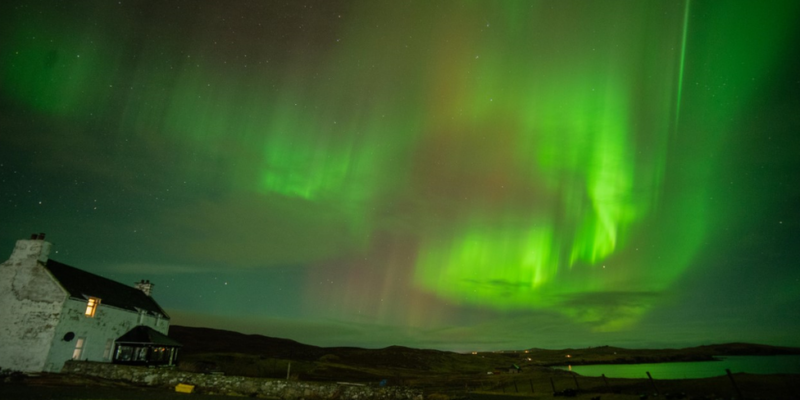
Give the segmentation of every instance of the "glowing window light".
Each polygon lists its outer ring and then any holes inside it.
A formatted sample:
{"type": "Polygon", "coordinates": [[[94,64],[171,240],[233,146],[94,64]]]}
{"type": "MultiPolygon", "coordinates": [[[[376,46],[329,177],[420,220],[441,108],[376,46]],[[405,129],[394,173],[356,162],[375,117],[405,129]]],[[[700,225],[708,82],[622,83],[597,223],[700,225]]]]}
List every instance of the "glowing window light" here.
{"type": "Polygon", "coordinates": [[[100,303],[100,298],[90,297],[88,300],[87,306],[85,312],[85,316],[91,318],[95,316],[95,314],[96,310],[100,303]]]}

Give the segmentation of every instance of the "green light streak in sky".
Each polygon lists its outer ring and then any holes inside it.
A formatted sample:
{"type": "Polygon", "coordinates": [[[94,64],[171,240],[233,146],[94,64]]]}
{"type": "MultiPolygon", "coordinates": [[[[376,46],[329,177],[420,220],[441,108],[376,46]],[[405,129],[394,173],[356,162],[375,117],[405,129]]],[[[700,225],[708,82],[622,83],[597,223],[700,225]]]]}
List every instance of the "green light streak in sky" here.
{"type": "Polygon", "coordinates": [[[575,227],[569,257],[569,266],[579,261],[594,263],[603,259],[613,252],[618,244],[619,236],[631,221],[635,210],[631,200],[633,185],[633,160],[628,144],[630,140],[629,127],[630,112],[625,100],[620,94],[622,87],[613,83],[609,84],[600,79],[582,79],[574,73],[567,78],[552,78],[556,83],[552,88],[543,91],[545,100],[540,103],[533,129],[537,136],[534,140],[539,143],[538,150],[538,169],[555,190],[562,188],[560,195],[567,225],[575,227]],[[565,186],[563,180],[566,176],[570,182],[565,186]]]}
{"type": "Polygon", "coordinates": [[[685,2],[683,30],[681,44],[680,67],[678,79],[678,85],[677,102],[675,116],[675,128],[677,131],[679,123],[683,87],[683,80],[685,68],[686,45],[688,33],[689,13],[691,2],[691,0],[686,0],[685,2]]]}
{"type": "MultiPolygon", "coordinates": [[[[646,298],[614,302],[607,299],[607,307],[594,307],[582,300],[602,292],[658,293],[669,287],[685,270],[707,236],[708,224],[719,212],[710,208],[709,182],[715,181],[710,174],[716,165],[708,160],[709,150],[720,147],[721,135],[732,128],[726,123],[744,103],[739,96],[757,87],[745,77],[762,75],[775,51],[762,43],[777,43],[779,30],[759,29],[760,37],[751,38],[752,31],[734,27],[752,11],[750,7],[721,7],[707,20],[718,28],[707,30],[714,35],[696,40],[704,45],[696,47],[689,45],[690,2],[672,19],[670,29],[651,33],[648,26],[630,27],[625,38],[613,31],[591,31],[616,47],[594,56],[595,48],[576,46],[578,54],[543,54],[517,47],[504,55],[502,43],[487,41],[484,58],[501,60],[483,69],[476,65],[466,72],[481,78],[458,86],[476,88],[459,95],[472,100],[471,117],[481,127],[491,121],[503,121],[502,128],[515,131],[516,168],[529,168],[522,172],[538,190],[527,210],[513,214],[518,221],[537,221],[511,227],[496,223],[491,211],[473,210],[486,223],[444,234],[424,247],[417,265],[417,283],[453,301],[508,309],[553,307],[577,320],[594,323],[597,330],[619,330],[633,323],[654,304],[646,298]],[[693,115],[684,119],[693,131],[709,132],[703,136],[678,140],[681,149],[697,149],[668,159],[669,134],[675,131],[688,93],[693,115]],[[625,246],[639,234],[669,243],[669,250],[648,258],[637,254],[639,249],[625,246]],[[698,60],[688,69],[692,55],[687,53],[687,47],[707,49],[730,59],[718,60],[705,71],[698,60]],[[668,165],[673,168],[668,190],[677,191],[666,205],[659,199],[668,165]],[[579,60],[571,63],[536,64],[528,55],[579,60]],[[704,83],[704,90],[683,91],[687,74],[704,83]],[[657,34],[662,40],[645,45],[635,39],[657,34]],[[532,263],[526,254],[543,254],[532,263]],[[588,272],[602,266],[604,276],[588,272]],[[661,226],[658,233],[644,226],[661,226]],[[730,92],[735,81],[738,96],[730,92]],[[663,67],[678,64],[677,70],[663,67]],[[608,263],[616,272],[604,269],[608,263]]],[[[768,24],[767,12],[758,9],[755,19],[768,24]]],[[[558,39],[569,43],[569,35],[558,39]]]]}
{"type": "Polygon", "coordinates": [[[275,258],[304,264],[362,255],[376,233],[404,239],[416,251],[396,257],[392,264],[411,268],[412,284],[447,301],[501,310],[554,309],[576,320],[594,322],[599,330],[619,329],[634,322],[652,306],[652,300],[607,301],[608,307],[591,304],[599,293],[662,293],[684,273],[708,236],[713,222],[735,214],[718,209],[712,202],[720,156],[737,114],[754,99],[767,72],[776,62],[797,6],[790,2],[778,6],[693,4],[684,2],[453,2],[447,18],[438,18],[437,4],[364,2],[353,5],[343,24],[317,44],[313,35],[273,46],[239,43],[240,48],[205,47],[214,37],[177,38],[173,45],[147,40],[134,48],[111,31],[124,17],[109,18],[106,27],[61,26],[55,14],[4,28],[4,54],[1,68],[4,100],[43,116],[80,121],[87,132],[103,131],[102,138],[135,139],[159,159],[169,159],[182,181],[196,181],[210,199],[245,197],[243,215],[263,211],[259,224],[271,226],[283,252],[301,255],[275,258]],[[238,57],[245,52],[264,63],[244,65],[238,57]],[[96,125],[93,115],[102,115],[107,123],[96,125]],[[55,45],[36,38],[59,38],[55,45]],[[753,21],[753,28],[741,27],[741,21],[753,21]]]}
{"type": "Polygon", "coordinates": [[[464,229],[465,235],[449,245],[435,243],[429,251],[424,251],[421,262],[427,265],[440,265],[441,269],[427,268],[418,270],[417,279],[428,285],[432,280],[440,290],[440,294],[469,302],[490,305],[501,308],[508,308],[510,299],[518,301],[531,301],[532,289],[538,288],[549,280],[554,270],[551,266],[558,262],[558,254],[551,251],[554,247],[552,234],[549,230],[516,226],[508,226],[493,229],[492,224],[475,223],[464,229]]]}
{"type": "MultiPolygon", "coordinates": [[[[643,57],[638,50],[657,45],[669,50],[679,40],[679,26],[674,26],[656,43],[643,41],[644,34],[616,30],[605,24],[600,29],[601,43],[594,43],[566,27],[552,27],[542,20],[521,34],[529,40],[507,52],[508,34],[490,32],[473,51],[478,57],[448,48],[445,60],[470,56],[469,68],[447,68],[447,74],[440,77],[438,92],[453,93],[442,102],[451,106],[450,114],[455,116],[459,139],[483,142],[481,150],[470,154],[477,165],[498,167],[498,176],[525,177],[514,182],[513,194],[500,198],[500,208],[471,208],[462,217],[469,221],[459,228],[440,231],[425,241],[416,265],[416,283],[456,303],[468,303],[507,310],[557,307],[561,312],[583,321],[596,320],[604,311],[582,312],[562,304],[566,297],[609,290],[635,290],[642,284],[623,278],[637,268],[632,263],[615,261],[613,273],[600,265],[625,248],[638,223],[645,222],[657,203],[657,195],[663,176],[674,95],[675,71],[663,68],[674,55],[667,51],[646,53],[644,67],[630,60],[643,57]],[[563,42],[574,43],[579,55],[552,48],[537,40],[537,29],[552,30],[563,42]],[[504,154],[511,162],[501,165],[493,154],[504,154]],[[609,46],[601,53],[593,52],[592,46],[609,46]],[[605,275],[588,274],[589,270],[598,270],[605,275]],[[647,96],[636,93],[646,88],[647,96]]],[[[600,321],[597,329],[617,329],[631,322],[646,310],[640,306],[626,306],[613,321],[600,321]]],[[[682,269],[676,266],[669,272],[653,270],[644,273],[656,291],[668,286],[682,269]]],[[[480,198],[504,190],[475,179],[476,189],[468,194],[480,198]]],[[[463,163],[460,171],[469,171],[471,164],[463,163]]]]}

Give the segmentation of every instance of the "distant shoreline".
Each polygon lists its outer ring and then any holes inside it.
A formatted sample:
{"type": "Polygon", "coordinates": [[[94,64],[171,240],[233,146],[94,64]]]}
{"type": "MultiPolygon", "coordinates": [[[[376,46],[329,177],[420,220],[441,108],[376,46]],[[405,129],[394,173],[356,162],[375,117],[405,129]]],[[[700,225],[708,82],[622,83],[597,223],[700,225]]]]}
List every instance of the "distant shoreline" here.
{"type": "Polygon", "coordinates": [[[575,360],[563,362],[559,362],[550,364],[540,364],[543,366],[547,366],[590,365],[616,365],[639,364],[677,363],[680,362],[708,362],[723,361],[716,356],[686,356],[688,357],[674,358],[648,358],[648,357],[629,359],[604,360],[600,361],[582,360],[575,360]]]}

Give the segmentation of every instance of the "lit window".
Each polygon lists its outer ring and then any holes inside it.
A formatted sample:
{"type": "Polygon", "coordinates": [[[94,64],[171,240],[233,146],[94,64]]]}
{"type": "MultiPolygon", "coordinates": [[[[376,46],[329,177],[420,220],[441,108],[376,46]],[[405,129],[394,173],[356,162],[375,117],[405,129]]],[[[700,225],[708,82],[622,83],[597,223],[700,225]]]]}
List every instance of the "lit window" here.
{"type": "Polygon", "coordinates": [[[90,318],[95,316],[95,314],[96,310],[100,303],[100,298],[90,297],[88,300],[87,306],[85,312],[85,316],[90,318]]]}
{"type": "Polygon", "coordinates": [[[85,343],[85,338],[82,337],[77,339],[75,347],[72,358],[74,360],[79,360],[81,356],[85,343]]]}

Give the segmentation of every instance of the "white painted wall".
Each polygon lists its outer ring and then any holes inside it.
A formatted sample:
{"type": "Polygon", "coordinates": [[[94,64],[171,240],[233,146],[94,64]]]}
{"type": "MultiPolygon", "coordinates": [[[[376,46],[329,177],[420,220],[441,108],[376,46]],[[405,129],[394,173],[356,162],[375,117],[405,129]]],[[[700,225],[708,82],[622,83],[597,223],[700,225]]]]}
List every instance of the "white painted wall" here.
{"type": "Polygon", "coordinates": [[[46,261],[51,244],[42,240],[18,240],[9,260],[0,265],[0,368],[27,372],[43,370],[52,341],[67,294],[53,279],[39,261],[46,261]]]}
{"type": "MultiPolygon", "coordinates": [[[[105,352],[108,340],[115,340],[137,325],[146,325],[164,334],[168,332],[169,320],[146,313],[141,320],[138,313],[103,304],[102,298],[93,318],[84,316],[88,300],[70,298],[66,292],[39,262],[46,262],[51,244],[42,240],[19,240],[9,260],[0,265],[0,368],[28,372],[48,371],[59,372],[66,361],[72,358],[78,338],[86,338],[80,360],[110,361],[105,352]],[[63,339],[68,332],[73,332],[75,337],[68,342],[63,339]]],[[[113,342],[109,356],[113,358],[113,342]]]]}
{"type": "MultiPolygon", "coordinates": [[[[88,300],[70,298],[65,303],[61,314],[62,318],[55,331],[54,340],[48,356],[45,370],[55,372],[60,371],[66,361],[72,358],[78,338],[85,338],[84,346],[79,360],[100,361],[112,361],[104,355],[109,340],[113,341],[138,325],[146,325],[166,335],[168,328],[168,322],[163,320],[160,327],[155,326],[156,318],[152,316],[145,316],[142,324],[138,323],[138,313],[103,304],[102,298],[93,318],[84,316],[88,300]],[[68,332],[74,332],[74,338],[69,341],[62,340],[68,332]]],[[[110,355],[113,359],[113,343],[110,355]]]]}

